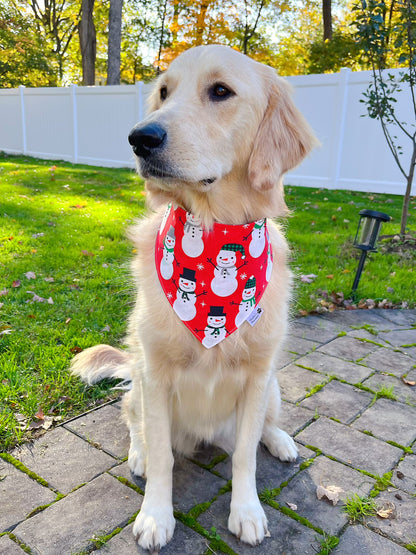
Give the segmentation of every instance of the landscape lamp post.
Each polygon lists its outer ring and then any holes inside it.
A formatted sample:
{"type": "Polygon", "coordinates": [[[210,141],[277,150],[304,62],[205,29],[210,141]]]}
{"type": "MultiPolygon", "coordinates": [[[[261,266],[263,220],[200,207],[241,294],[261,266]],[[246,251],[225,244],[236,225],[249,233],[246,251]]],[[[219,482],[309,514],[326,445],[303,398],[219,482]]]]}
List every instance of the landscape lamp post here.
{"type": "Polygon", "coordinates": [[[376,244],[380,231],[382,222],[387,222],[391,219],[387,214],[376,211],[364,209],[359,212],[360,218],[353,246],[361,250],[361,254],[357,270],[352,288],[352,294],[354,298],[364,265],[366,258],[368,252],[377,252],[376,244]]]}

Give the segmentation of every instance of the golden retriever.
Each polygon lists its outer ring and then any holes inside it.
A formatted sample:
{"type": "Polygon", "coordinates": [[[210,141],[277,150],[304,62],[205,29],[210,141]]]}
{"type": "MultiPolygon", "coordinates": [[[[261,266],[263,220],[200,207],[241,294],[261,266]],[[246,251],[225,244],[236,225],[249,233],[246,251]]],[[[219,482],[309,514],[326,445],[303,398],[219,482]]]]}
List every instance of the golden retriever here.
{"type": "MultiPolygon", "coordinates": [[[[147,199],[153,212],[130,230],[137,252],[131,266],[137,286],[137,300],[129,321],[126,351],[105,345],[95,346],[77,355],[73,361],[72,371],[90,383],[109,376],[127,378],[132,381],[131,390],[124,396],[124,409],[131,437],[128,462],[132,473],[147,476],[145,496],[133,530],[140,547],[157,551],[171,539],[175,525],[172,503],[173,450],[189,456],[201,441],[217,444],[232,454],[232,494],[228,528],[242,540],[252,545],[259,544],[267,533],[267,521],[256,491],[256,449],[261,440],[272,454],[284,461],[294,461],[298,453],[292,438],[278,427],[280,396],[274,366],[286,332],[291,275],[286,265],[288,247],[279,227],[267,220],[267,233],[273,252],[273,269],[261,300],[264,310],[254,327],[244,322],[223,340],[207,348],[177,316],[162,288],[155,261],[155,241],[166,214],[166,204],[181,207],[199,221],[207,237],[216,225],[239,226],[284,215],[287,211],[283,196],[282,175],[300,163],[315,144],[313,133],[292,102],[290,87],[271,68],[256,62],[228,47],[214,45],[193,48],[180,55],[158,79],[150,99],[150,114],[131,131],[129,139],[137,159],[139,172],[146,180],[147,199]]],[[[233,256],[245,264],[243,249],[234,245],[233,256]]]]}

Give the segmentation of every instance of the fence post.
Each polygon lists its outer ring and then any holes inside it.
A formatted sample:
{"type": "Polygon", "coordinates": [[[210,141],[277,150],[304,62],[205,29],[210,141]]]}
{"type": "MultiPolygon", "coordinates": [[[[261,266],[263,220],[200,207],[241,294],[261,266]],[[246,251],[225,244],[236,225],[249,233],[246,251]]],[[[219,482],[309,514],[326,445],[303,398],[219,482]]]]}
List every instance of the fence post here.
{"type": "Polygon", "coordinates": [[[345,134],[345,126],[347,114],[348,100],[348,87],[351,73],[351,69],[347,68],[341,68],[339,75],[339,79],[337,100],[336,113],[338,117],[335,121],[334,144],[335,146],[334,151],[335,155],[334,157],[330,179],[334,185],[334,188],[337,188],[339,182],[345,134]]]}
{"type": "Polygon", "coordinates": [[[23,152],[26,156],[27,150],[27,142],[26,123],[25,102],[24,96],[24,92],[25,86],[21,85],[19,86],[20,104],[21,109],[22,129],[22,134],[23,152]]]}
{"type": "Polygon", "coordinates": [[[77,85],[73,83],[70,87],[70,91],[72,102],[73,127],[73,162],[76,163],[78,162],[78,122],[77,99],[76,95],[77,89],[77,85]]]}

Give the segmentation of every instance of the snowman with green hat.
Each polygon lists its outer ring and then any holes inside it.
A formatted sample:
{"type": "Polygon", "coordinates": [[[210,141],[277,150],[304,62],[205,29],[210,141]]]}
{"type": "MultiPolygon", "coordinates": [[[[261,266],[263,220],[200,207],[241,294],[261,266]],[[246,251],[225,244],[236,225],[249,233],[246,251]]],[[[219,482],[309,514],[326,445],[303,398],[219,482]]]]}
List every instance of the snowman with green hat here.
{"type": "Polygon", "coordinates": [[[245,321],[254,309],[256,304],[256,298],[255,300],[256,290],[256,279],[254,276],[250,276],[250,278],[246,282],[242,294],[242,299],[239,305],[239,311],[235,319],[235,325],[238,327],[245,321]]]}
{"type": "Polygon", "coordinates": [[[245,261],[239,266],[237,266],[237,253],[240,252],[243,261],[246,257],[243,245],[236,243],[227,243],[222,246],[216,258],[216,264],[210,259],[207,260],[214,266],[214,277],[211,283],[211,288],[214,294],[221,297],[226,297],[232,295],[236,290],[238,286],[237,275],[238,269],[245,265],[245,261]]]}

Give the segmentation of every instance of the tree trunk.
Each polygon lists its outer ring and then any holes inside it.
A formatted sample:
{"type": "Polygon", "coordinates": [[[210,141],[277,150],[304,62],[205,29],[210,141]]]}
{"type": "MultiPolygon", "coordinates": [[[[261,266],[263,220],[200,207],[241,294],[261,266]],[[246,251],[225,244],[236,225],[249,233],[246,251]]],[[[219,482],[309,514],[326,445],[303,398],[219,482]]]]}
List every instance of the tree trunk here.
{"type": "Polygon", "coordinates": [[[323,23],[323,30],[324,28],[323,37],[324,41],[332,39],[332,21],[331,4],[331,0],[322,0],[323,23]]]}
{"type": "Polygon", "coordinates": [[[81,19],[78,27],[80,44],[82,59],[82,83],[84,86],[95,85],[95,71],[96,49],[96,33],[93,18],[94,0],[82,0],[81,11],[81,19]]]}
{"type": "Polygon", "coordinates": [[[109,21],[108,44],[107,76],[107,85],[120,85],[120,65],[121,43],[122,10],[123,0],[110,0],[109,21]]]}

